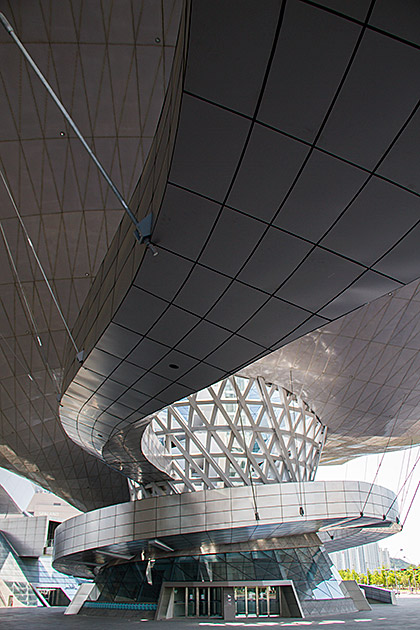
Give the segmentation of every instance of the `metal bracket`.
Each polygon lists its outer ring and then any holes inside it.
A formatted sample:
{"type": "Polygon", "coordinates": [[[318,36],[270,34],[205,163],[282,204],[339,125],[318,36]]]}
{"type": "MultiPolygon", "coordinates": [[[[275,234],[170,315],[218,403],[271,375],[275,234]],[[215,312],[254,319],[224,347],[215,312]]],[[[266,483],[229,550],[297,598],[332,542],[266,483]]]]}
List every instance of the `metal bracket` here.
{"type": "Polygon", "coordinates": [[[77,353],[76,357],[78,361],[78,362],[82,364],[85,358],[85,350],[82,350],[77,353]]]}
{"type": "Polygon", "coordinates": [[[140,221],[136,223],[136,228],[133,234],[140,244],[145,244],[151,251],[154,257],[159,253],[150,241],[152,230],[153,216],[151,212],[140,221]]]}

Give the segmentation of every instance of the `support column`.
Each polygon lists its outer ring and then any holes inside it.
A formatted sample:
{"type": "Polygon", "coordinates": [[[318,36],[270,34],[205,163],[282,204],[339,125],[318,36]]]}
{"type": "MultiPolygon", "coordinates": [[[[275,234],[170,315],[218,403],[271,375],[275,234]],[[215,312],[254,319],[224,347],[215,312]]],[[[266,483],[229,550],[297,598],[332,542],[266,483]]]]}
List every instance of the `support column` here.
{"type": "Polygon", "coordinates": [[[224,587],[223,590],[223,620],[230,621],[235,619],[235,608],[234,587],[224,587]]]}

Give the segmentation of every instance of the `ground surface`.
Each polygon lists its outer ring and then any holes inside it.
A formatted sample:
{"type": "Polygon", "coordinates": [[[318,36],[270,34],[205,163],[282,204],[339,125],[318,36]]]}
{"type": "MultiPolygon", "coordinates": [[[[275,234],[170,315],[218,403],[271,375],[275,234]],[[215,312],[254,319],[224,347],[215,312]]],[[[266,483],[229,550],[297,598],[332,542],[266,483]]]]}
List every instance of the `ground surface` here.
{"type": "Polygon", "coordinates": [[[399,596],[397,606],[378,604],[372,607],[372,611],[345,615],[335,618],[313,618],[309,620],[262,619],[256,620],[227,622],[214,620],[176,620],[162,622],[108,618],[104,616],[63,616],[64,608],[52,608],[48,609],[40,608],[0,609],[0,630],[136,630],[145,626],[150,630],[199,630],[246,627],[246,630],[263,630],[267,628],[309,628],[313,629],[325,626],[329,628],[342,628],[342,630],[360,630],[364,628],[371,630],[393,630],[399,628],[420,630],[420,596],[399,596]]]}

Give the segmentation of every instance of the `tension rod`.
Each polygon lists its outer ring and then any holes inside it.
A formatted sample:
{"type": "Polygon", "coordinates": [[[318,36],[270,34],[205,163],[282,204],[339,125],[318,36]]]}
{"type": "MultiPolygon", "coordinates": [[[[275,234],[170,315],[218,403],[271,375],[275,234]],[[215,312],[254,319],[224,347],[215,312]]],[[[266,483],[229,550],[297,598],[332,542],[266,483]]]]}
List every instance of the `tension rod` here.
{"type": "Polygon", "coordinates": [[[151,251],[154,257],[159,253],[151,242],[150,238],[152,229],[152,214],[150,213],[142,220],[138,222],[124,198],[86,141],[82,134],[66,109],[20,40],[17,36],[12,26],[2,12],[0,12],[0,20],[6,30],[15,42],[39,78],[73,130],[102,175],[105,179],[112,190],[135,227],[134,235],[139,243],[144,243],[151,251]]]}

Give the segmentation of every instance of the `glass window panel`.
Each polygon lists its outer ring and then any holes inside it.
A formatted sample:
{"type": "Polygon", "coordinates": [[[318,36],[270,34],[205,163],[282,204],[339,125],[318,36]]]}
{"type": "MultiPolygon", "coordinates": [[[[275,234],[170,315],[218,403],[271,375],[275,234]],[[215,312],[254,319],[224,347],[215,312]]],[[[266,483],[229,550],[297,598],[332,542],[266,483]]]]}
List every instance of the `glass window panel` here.
{"type": "Polygon", "coordinates": [[[174,605],[174,617],[185,617],[186,609],[185,603],[186,591],[185,587],[178,587],[173,589],[174,605]]]}

